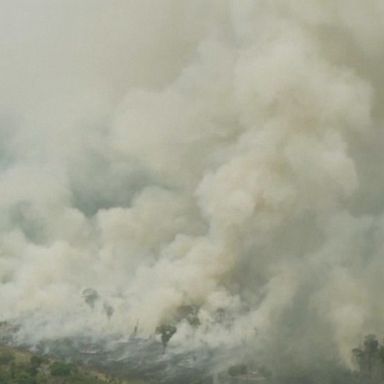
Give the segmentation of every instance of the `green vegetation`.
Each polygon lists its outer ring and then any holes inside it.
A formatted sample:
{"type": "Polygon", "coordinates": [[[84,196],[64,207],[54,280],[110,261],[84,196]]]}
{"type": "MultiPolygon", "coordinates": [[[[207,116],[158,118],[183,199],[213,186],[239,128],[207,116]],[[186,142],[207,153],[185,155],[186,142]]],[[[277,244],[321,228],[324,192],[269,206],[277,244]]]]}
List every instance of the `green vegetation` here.
{"type": "Polygon", "coordinates": [[[77,366],[73,364],[46,358],[30,353],[7,347],[1,345],[0,350],[0,384],[139,384],[139,382],[126,381],[114,379],[88,368],[77,366]]]}

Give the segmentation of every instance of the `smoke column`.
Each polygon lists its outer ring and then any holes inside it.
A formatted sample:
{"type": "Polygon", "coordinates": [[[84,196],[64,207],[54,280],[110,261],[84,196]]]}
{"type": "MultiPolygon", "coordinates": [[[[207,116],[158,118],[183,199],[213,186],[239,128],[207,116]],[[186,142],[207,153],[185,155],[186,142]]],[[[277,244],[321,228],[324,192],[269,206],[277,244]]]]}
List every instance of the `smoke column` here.
{"type": "Polygon", "coordinates": [[[277,370],[314,365],[332,358],[350,365],[350,351],[367,331],[384,335],[384,313],[382,303],[384,263],[383,170],[384,153],[383,114],[384,6],[382,0],[127,0],[0,0],[0,320],[20,324],[19,339],[30,342],[89,333],[99,335],[128,333],[138,324],[141,335],[152,335],[158,325],[168,321],[182,305],[198,307],[199,328],[181,322],[172,342],[181,345],[204,344],[222,348],[243,348],[261,359],[272,360],[277,370]],[[219,312],[230,318],[225,326],[216,319],[219,312]]]}

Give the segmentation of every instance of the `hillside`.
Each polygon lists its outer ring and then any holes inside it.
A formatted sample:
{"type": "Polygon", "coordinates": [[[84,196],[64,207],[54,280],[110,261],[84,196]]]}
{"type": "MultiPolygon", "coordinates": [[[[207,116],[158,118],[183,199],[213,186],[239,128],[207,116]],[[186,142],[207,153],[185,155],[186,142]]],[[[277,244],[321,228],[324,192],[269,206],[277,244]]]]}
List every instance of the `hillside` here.
{"type": "Polygon", "coordinates": [[[86,367],[38,356],[32,353],[13,348],[6,346],[0,346],[0,384],[101,384],[105,383],[112,384],[146,384],[142,381],[132,380],[128,381],[113,378],[95,370],[86,367]]]}

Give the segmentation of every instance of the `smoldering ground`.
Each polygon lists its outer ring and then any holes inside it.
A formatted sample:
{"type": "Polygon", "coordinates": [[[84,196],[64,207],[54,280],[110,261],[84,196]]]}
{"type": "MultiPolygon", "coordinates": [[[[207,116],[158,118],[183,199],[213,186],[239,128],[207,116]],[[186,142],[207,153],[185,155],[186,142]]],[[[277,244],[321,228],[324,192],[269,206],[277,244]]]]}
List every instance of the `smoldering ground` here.
{"type": "Polygon", "coordinates": [[[184,0],[92,0],[0,0],[1,57],[0,126],[1,145],[0,172],[0,318],[18,326],[17,341],[31,345],[64,337],[126,335],[138,324],[141,337],[151,336],[160,324],[174,321],[181,306],[197,308],[198,327],[181,318],[171,344],[178,348],[215,348],[240,351],[233,356],[252,356],[282,372],[336,364],[351,367],[350,351],[366,333],[384,334],[381,294],[383,287],[383,132],[382,127],[384,6],[380,0],[281,1],[259,0],[184,0]],[[83,299],[87,289],[98,293],[92,306],[83,299]]]}

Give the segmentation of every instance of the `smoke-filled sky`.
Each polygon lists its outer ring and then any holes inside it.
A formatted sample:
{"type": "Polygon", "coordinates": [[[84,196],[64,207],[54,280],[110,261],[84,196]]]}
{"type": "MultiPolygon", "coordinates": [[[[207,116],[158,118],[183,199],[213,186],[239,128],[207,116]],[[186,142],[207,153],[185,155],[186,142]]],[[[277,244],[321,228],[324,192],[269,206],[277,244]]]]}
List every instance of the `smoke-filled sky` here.
{"type": "Polygon", "coordinates": [[[383,93],[384,85],[384,2],[375,0],[0,0],[0,320],[21,324],[20,339],[31,341],[90,333],[97,335],[130,333],[136,323],[143,335],[152,334],[158,325],[169,321],[182,305],[198,307],[199,329],[182,322],[172,342],[246,348],[284,365],[305,366],[331,357],[350,364],[350,351],[366,332],[384,334],[384,311],[381,298],[384,287],[384,172],[383,93]],[[229,319],[218,322],[218,312],[229,319]]]}

